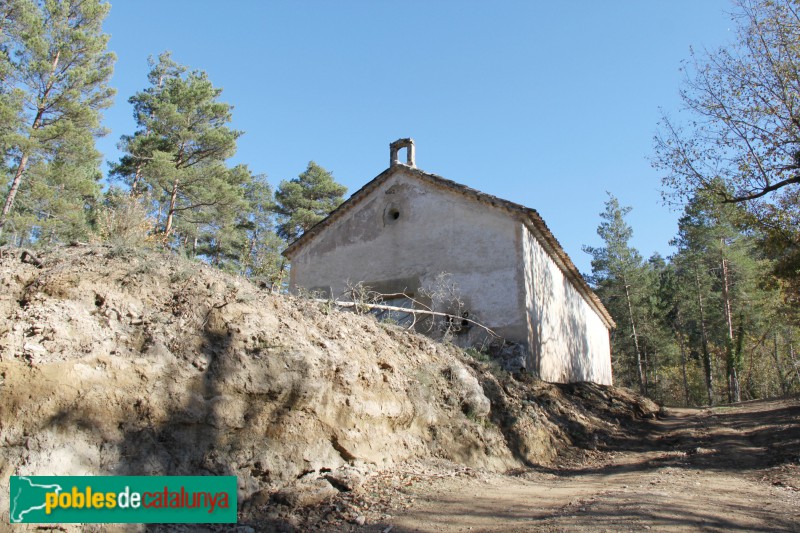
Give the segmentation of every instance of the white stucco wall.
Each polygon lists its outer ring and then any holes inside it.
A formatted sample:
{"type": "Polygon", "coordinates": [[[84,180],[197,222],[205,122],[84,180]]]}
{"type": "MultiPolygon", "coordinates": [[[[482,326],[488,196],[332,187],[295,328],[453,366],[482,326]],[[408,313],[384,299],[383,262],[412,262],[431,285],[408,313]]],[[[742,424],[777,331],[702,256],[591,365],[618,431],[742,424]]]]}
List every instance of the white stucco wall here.
{"type": "Polygon", "coordinates": [[[417,294],[420,287],[429,286],[442,271],[451,274],[473,319],[480,321],[508,340],[527,343],[530,353],[528,367],[545,380],[556,382],[589,381],[611,385],[610,345],[608,329],[596,312],[576,290],[519,217],[500,208],[496,209],[413,176],[400,166],[389,178],[301,248],[291,259],[291,289],[323,290],[335,296],[342,294],[351,283],[366,282],[384,292],[408,290],[417,294]]]}
{"type": "Polygon", "coordinates": [[[522,226],[523,238],[524,272],[526,291],[526,311],[529,334],[529,346],[532,368],[538,368],[541,379],[554,382],[590,381],[602,384],[612,384],[609,331],[601,319],[574,287],[542,247],[528,227],[522,226]]]}
{"type": "Polygon", "coordinates": [[[524,274],[520,266],[521,233],[518,222],[502,210],[488,208],[476,201],[412,177],[401,167],[378,188],[346,212],[342,218],[316,236],[291,259],[291,287],[311,289],[332,288],[334,296],[345,290],[348,282],[372,282],[388,280],[407,280],[407,284],[423,286],[431,283],[441,271],[451,274],[472,317],[497,331],[507,339],[526,342],[528,338],[525,309],[524,274]],[[386,214],[393,210],[400,213],[396,221],[386,214]]]}

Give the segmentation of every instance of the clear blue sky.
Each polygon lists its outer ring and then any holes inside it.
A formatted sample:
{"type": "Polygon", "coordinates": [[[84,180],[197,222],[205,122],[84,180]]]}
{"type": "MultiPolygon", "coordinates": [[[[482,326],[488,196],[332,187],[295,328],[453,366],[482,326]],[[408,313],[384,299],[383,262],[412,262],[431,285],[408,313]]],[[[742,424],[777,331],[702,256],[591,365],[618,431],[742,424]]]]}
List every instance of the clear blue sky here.
{"type": "Polygon", "coordinates": [[[116,0],[105,26],[118,59],[112,84],[118,91],[115,106],[105,112],[105,125],[113,131],[97,144],[107,160],[116,160],[119,135],[132,133],[135,127],[128,98],[146,86],[147,57],[169,49],[178,62],[207,72],[215,85],[224,89],[221,99],[234,105],[233,127],[244,131],[234,162],[247,163],[255,172],[267,174],[272,184],[296,177],[312,159],[332,172],[352,193],[388,166],[388,143],[403,136],[415,138],[418,167],[483,191],[537,209],[582,272],[590,271],[589,257],[580,250],[583,244],[600,245],[596,230],[607,190],[634,208],[628,219],[634,229],[634,244],[646,257],[655,251],[669,255],[668,241],[675,233],[678,214],[661,204],[659,175],[648,163],[661,107],[672,115],[679,109],[680,61],[689,57],[689,47],[714,49],[733,40],[728,0],[502,1],[286,1],[116,0]]]}

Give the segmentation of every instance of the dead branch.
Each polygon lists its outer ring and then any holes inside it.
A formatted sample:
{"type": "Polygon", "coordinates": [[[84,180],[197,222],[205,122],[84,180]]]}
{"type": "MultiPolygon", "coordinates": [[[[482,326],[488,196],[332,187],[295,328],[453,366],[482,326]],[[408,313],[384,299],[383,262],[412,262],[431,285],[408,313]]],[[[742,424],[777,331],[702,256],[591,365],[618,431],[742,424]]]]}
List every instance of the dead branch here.
{"type": "MultiPolygon", "coordinates": [[[[424,309],[419,309],[362,302],[358,302],[335,300],[331,300],[319,298],[315,298],[311,301],[332,305],[343,308],[362,308],[391,311],[394,311],[411,314],[416,318],[417,315],[441,317],[455,321],[465,321],[487,332],[493,337],[497,339],[502,339],[502,337],[486,326],[476,321],[464,317],[451,314],[424,309]]],[[[414,321],[407,329],[411,329],[414,325],[414,321]]]]}

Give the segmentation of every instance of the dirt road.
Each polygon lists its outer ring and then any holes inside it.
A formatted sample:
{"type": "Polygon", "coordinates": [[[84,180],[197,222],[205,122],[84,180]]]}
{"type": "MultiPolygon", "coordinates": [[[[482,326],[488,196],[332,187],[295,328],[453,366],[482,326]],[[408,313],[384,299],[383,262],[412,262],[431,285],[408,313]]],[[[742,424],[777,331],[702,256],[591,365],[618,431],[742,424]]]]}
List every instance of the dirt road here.
{"type": "Polygon", "coordinates": [[[555,468],[535,468],[512,475],[495,475],[476,471],[463,475],[444,475],[434,470],[402,475],[394,481],[393,508],[381,520],[367,521],[366,530],[399,532],[422,531],[450,532],[459,531],[800,531],[800,397],[786,400],[755,402],[711,409],[670,409],[662,419],[644,422],[625,437],[599,444],[597,451],[587,451],[583,458],[555,468]]]}

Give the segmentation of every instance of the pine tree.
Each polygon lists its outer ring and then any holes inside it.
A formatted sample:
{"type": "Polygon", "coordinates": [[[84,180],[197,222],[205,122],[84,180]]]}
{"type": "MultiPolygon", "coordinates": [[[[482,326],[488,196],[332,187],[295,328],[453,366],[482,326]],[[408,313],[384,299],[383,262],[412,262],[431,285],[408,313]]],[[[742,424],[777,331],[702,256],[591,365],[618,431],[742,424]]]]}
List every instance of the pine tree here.
{"type": "Polygon", "coordinates": [[[94,137],[103,133],[100,127],[100,111],[111,104],[114,91],[107,86],[113,69],[114,55],[107,51],[108,36],[102,33],[102,23],[111,6],[99,0],[66,0],[58,2],[50,0],[10,0],[2,6],[2,26],[7,39],[3,44],[0,65],[0,121],[12,128],[0,136],[4,160],[11,170],[9,187],[0,217],[0,232],[6,224],[27,176],[38,181],[27,185],[28,204],[37,206],[35,211],[30,206],[21,215],[29,217],[32,223],[69,215],[70,206],[83,213],[83,193],[96,186],[99,155],[94,149],[94,137]],[[80,192],[77,197],[69,198],[76,186],[80,192]],[[49,191],[51,196],[36,194],[49,191]]]}
{"type": "Polygon", "coordinates": [[[639,326],[638,331],[644,361],[645,377],[648,393],[652,397],[663,401],[666,394],[671,393],[661,384],[665,380],[668,388],[670,384],[664,371],[669,369],[680,356],[670,324],[670,294],[672,279],[672,272],[666,260],[656,252],[643,264],[641,275],[639,314],[639,326]]]}
{"type": "Polygon", "coordinates": [[[281,182],[275,195],[277,204],[276,211],[279,216],[277,235],[291,243],[324,218],[343,202],[343,196],[348,189],[335,181],[331,173],[315,163],[310,161],[306,170],[293,180],[281,182]]]}
{"type": "Polygon", "coordinates": [[[708,191],[699,191],[689,201],[680,220],[678,237],[672,243],[679,248],[673,262],[680,267],[681,275],[693,290],[694,310],[687,309],[684,314],[693,315],[698,322],[709,404],[714,401],[713,366],[712,351],[716,346],[723,354],[729,401],[739,401],[741,397],[740,375],[743,369],[743,347],[747,333],[755,330],[766,296],[758,286],[761,273],[769,271],[770,267],[765,261],[757,257],[754,237],[743,229],[742,220],[744,214],[741,206],[721,203],[708,191]]]}
{"type": "Polygon", "coordinates": [[[10,3],[0,4],[0,35],[7,37],[0,39],[0,157],[2,157],[2,164],[6,162],[14,143],[17,133],[22,126],[23,92],[15,86],[13,82],[5,82],[1,80],[11,80],[14,71],[11,56],[15,48],[14,41],[10,37],[14,28],[12,14],[12,7],[10,3]]]}
{"type": "Polygon", "coordinates": [[[187,71],[186,67],[175,62],[169,52],[163,52],[158,57],[157,61],[151,57],[147,59],[150,69],[148,76],[150,87],[128,100],[134,107],[134,114],[139,130],[132,135],[123,135],[117,147],[126,153],[117,164],[113,165],[110,173],[112,177],[120,180],[127,184],[132,195],[137,195],[140,191],[143,167],[153,159],[153,153],[158,150],[168,152],[171,148],[169,139],[162,136],[152,135],[148,121],[156,118],[153,108],[155,100],[160,97],[166,79],[179,77],[187,71]]]}
{"type": "Polygon", "coordinates": [[[640,340],[639,321],[645,287],[643,260],[638,251],[629,244],[633,231],[623,218],[630,212],[631,207],[620,207],[618,199],[609,193],[604,212],[600,215],[603,221],[599,226],[597,232],[604,242],[605,246],[597,248],[586,246],[582,249],[592,256],[592,274],[590,279],[600,297],[618,323],[620,331],[615,332],[613,339],[616,351],[628,355],[622,367],[624,375],[629,375],[631,370],[629,362],[631,355],[634,363],[633,368],[638,387],[643,394],[647,392],[645,371],[640,340]]]}
{"type": "Polygon", "coordinates": [[[198,209],[184,217],[176,228],[178,234],[195,236],[192,254],[201,257],[219,268],[233,272],[245,273],[242,267],[242,261],[245,257],[248,246],[248,231],[254,210],[261,208],[254,204],[248,196],[249,192],[261,178],[252,175],[251,171],[244,165],[238,165],[228,170],[230,174],[226,180],[227,183],[233,185],[236,197],[231,196],[228,201],[198,209]]]}
{"type": "Polygon", "coordinates": [[[92,233],[92,218],[101,194],[100,182],[102,175],[97,167],[98,161],[90,157],[83,162],[77,159],[62,160],[60,157],[52,161],[32,164],[26,172],[29,177],[20,186],[16,199],[16,208],[9,218],[9,227],[15,228],[18,244],[28,243],[51,244],[63,241],[71,242],[88,240],[92,233]]]}
{"type": "Polygon", "coordinates": [[[211,244],[204,250],[219,258],[223,252],[222,240],[208,236],[231,223],[232,215],[245,205],[243,191],[252,175],[244,168],[228,168],[224,162],[235,152],[237,139],[242,133],[229,127],[232,106],[217,100],[223,90],[214,87],[204,71],[187,72],[186,68],[174,62],[168,53],[162,53],[156,61],[150,59],[149,87],[130,98],[138,127],[134,135],[123,137],[121,146],[128,152],[111,171],[125,181],[134,193],[145,190],[152,196],[158,216],[160,233],[174,246],[196,246],[202,238],[211,244]]]}
{"type": "Polygon", "coordinates": [[[687,299],[691,301],[694,293],[684,294],[678,269],[675,261],[671,260],[666,265],[661,276],[660,298],[663,306],[663,329],[670,338],[672,347],[676,355],[666,369],[669,373],[671,367],[676,369],[680,381],[679,385],[680,393],[673,384],[671,388],[672,392],[663,400],[671,400],[676,403],[679,396],[684,406],[694,405],[694,388],[690,383],[690,379],[693,383],[695,366],[688,338],[690,327],[684,304],[687,299]]]}

